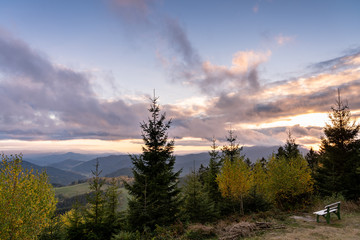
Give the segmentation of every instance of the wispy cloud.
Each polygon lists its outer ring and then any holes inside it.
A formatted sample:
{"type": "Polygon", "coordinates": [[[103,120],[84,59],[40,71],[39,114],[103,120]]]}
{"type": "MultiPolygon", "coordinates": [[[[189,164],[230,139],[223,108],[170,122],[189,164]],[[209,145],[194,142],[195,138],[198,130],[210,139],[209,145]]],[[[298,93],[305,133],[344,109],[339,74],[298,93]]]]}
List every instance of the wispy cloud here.
{"type": "Polygon", "coordinates": [[[282,45],[287,44],[285,43],[291,42],[295,40],[295,37],[291,36],[285,36],[282,34],[280,34],[276,36],[275,39],[276,43],[281,46],[282,45]]]}

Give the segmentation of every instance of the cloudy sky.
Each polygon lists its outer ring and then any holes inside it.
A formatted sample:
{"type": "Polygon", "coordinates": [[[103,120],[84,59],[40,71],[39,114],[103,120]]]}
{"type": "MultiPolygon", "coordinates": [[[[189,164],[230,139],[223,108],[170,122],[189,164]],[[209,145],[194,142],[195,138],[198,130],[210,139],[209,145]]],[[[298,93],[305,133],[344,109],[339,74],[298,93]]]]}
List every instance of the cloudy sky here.
{"type": "Polygon", "coordinates": [[[162,109],[173,122],[168,136],[175,139],[177,153],[209,150],[209,139],[215,136],[221,146],[229,128],[235,130],[240,145],[283,145],[289,129],[298,143],[307,147],[318,145],[327,116],[340,88],[343,99],[347,101],[354,117],[360,114],[360,32],[358,28],[360,21],[360,1],[326,0],[320,1],[258,0],[231,1],[194,0],[80,0],[74,1],[14,0],[0,2],[0,150],[6,152],[57,152],[66,151],[89,152],[141,152],[140,122],[147,119],[149,100],[155,88],[162,109]]]}

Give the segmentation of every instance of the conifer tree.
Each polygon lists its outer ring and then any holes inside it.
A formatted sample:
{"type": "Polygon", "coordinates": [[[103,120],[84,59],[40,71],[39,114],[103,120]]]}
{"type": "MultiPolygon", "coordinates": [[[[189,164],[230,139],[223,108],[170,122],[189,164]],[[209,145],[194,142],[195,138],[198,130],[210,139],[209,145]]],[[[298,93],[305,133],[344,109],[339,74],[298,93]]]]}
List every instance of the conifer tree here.
{"type": "Polygon", "coordinates": [[[218,147],[216,144],[216,140],[214,137],[212,140],[211,151],[209,152],[210,158],[207,175],[206,174],[206,179],[205,186],[208,192],[209,198],[213,200],[214,201],[216,206],[218,205],[218,204],[221,200],[221,193],[219,189],[218,184],[216,181],[217,176],[220,172],[221,166],[222,166],[222,162],[221,158],[217,149],[218,147]]]}
{"type": "Polygon", "coordinates": [[[173,154],[174,144],[173,140],[168,141],[168,136],[167,131],[170,127],[171,121],[165,122],[166,117],[165,113],[160,114],[160,109],[157,102],[158,98],[154,97],[151,101],[149,111],[151,115],[147,122],[141,123],[143,142],[144,140],[143,153],[139,156],[131,156],[133,166],[134,181],[132,185],[125,183],[125,186],[131,197],[128,204],[129,208],[128,215],[128,220],[133,229],[142,231],[155,229],[155,225],[163,226],[171,224],[176,220],[179,210],[179,198],[178,179],[181,171],[174,172],[175,158],[173,154]]]}
{"type": "Polygon", "coordinates": [[[348,199],[358,199],[360,196],[360,175],[355,171],[360,165],[360,159],[359,155],[360,143],[357,137],[360,129],[360,125],[351,121],[351,113],[347,104],[344,104],[340,96],[340,91],[338,91],[338,96],[335,107],[331,107],[332,111],[329,115],[330,123],[327,123],[324,129],[325,136],[322,140],[320,148],[320,166],[317,172],[316,178],[320,193],[324,195],[343,194],[348,199]]]}
{"type": "Polygon", "coordinates": [[[184,198],[184,202],[183,207],[184,209],[184,213],[188,219],[192,222],[199,222],[203,223],[208,221],[212,221],[217,215],[217,211],[215,209],[215,205],[213,200],[209,198],[208,193],[205,188],[206,187],[200,183],[198,174],[196,174],[194,170],[192,173],[188,175],[185,181],[185,184],[183,188],[184,198]]]}
{"type": "Polygon", "coordinates": [[[310,168],[312,172],[312,176],[313,175],[316,173],[319,163],[319,154],[311,148],[307,154],[306,154],[305,158],[308,163],[308,165],[310,168]]]}
{"type": "Polygon", "coordinates": [[[225,145],[222,147],[223,157],[229,157],[230,161],[232,161],[237,157],[241,157],[240,153],[242,149],[242,147],[239,147],[239,145],[236,140],[237,140],[237,136],[235,134],[234,136],[234,131],[230,129],[228,132],[229,134],[230,135],[226,136],[226,139],[229,144],[230,145],[225,145]]]}
{"type": "Polygon", "coordinates": [[[284,147],[280,146],[276,155],[276,158],[280,158],[283,157],[286,159],[291,160],[289,159],[294,159],[300,156],[301,154],[298,148],[298,146],[300,145],[296,144],[295,140],[292,136],[290,131],[288,131],[288,137],[285,145],[284,146],[284,147]]]}
{"type": "Polygon", "coordinates": [[[89,196],[88,200],[89,204],[85,212],[85,231],[88,239],[104,239],[104,217],[105,214],[104,209],[104,204],[105,200],[104,197],[104,193],[102,189],[104,184],[104,180],[100,178],[101,171],[99,168],[99,163],[97,158],[95,167],[95,171],[91,170],[93,175],[92,179],[89,183],[89,187],[92,192],[89,196]]]}
{"type": "Polygon", "coordinates": [[[116,179],[112,178],[108,187],[105,192],[105,200],[106,200],[104,204],[104,218],[103,222],[104,228],[104,238],[106,239],[110,239],[112,235],[119,231],[120,231],[120,218],[118,210],[119,204],[119,199],[120,193],[118,190],[118,183],[116,179]]]}
{"type": "Polygon", "coordinates": [[[83,210],[80,206],[79,202],[77,200],[75,204],[73,207],[70,211],[66,213],[66,217],[68,224],[66,228],[67,239],[70,240],[86,240],[87,238],[85,234],[85,227],[83,215],[83,210]]]}

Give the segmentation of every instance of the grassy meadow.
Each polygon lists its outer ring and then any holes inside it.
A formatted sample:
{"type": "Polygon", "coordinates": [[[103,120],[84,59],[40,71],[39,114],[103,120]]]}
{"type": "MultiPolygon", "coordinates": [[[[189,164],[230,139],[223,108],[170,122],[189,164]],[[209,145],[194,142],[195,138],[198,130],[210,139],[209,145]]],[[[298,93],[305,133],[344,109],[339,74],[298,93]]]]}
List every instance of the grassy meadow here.
{"type": "MultiPolygon", "coordinates": [[[[81,183],[67,186],[59,187],[54,188],[55,192],[55,196],[59,198],[59,197],[67,199],[74,198],[81,195],[90,193],[89,182],[84,182],[86,183],[81,183]]],[[[119,209],[121,211],[126,210],[127,206],[128,199],[128,193],[126,189],[122,186],[123,187],[119,187],[118,191],[120,192],[119,200],[120,204],[119,209]]],[[[109,185],[105,184],[103,186],[103,190],[106,190],[108,186],[109,185]]]]}

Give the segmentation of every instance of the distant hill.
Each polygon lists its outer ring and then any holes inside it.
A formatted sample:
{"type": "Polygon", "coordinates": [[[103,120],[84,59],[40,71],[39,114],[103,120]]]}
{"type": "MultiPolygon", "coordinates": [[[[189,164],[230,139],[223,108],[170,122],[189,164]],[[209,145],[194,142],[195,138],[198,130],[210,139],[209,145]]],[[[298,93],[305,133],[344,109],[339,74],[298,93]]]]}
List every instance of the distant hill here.
{"type": "Polygon", "coordinates": [[[105,176],[106,177],[113,177],[126,176],[133,177],[133,175],[132,168],[128,167],[130,168],[122,168],[110,173],[105,176]]]}
{"type": "MultiPolygon", "coordinates": [[[[36,162],[40,162],[47,165],[49,176],[51,171],[56,171],[52,169],[63,170],[68,172],[77,173],[77,177],[82,176],[91,177],[91,171],[95,169],[96,160],[99,159],[99,166],[102,171],[101,176],[110,176],[110,177],[123,175],[127,176],[131,176],[132,174],[130,170],[132,167],[132,163],[129,155],[113,155],[97,157],[94,155],[90,155],[74,153],[69,152],[65,154],[55,154],[47,155],[32,161],[32,163],[36,162]]],[[[174,167],[175,172],[182,169],[181,177],[190,173],[193,168],[198,169],[202,163],[202,165],[207,166],[209,162],[209,154],[207,152],[193,154],[181,155],[176,156],[176,161],[174,167]]],[[[253,162],[263,157],[267,159],[272,153],[277,152],[278,146],[255,146],[251,147],[244,147],[241,154],[243,154],[253,162]]],[[[300,147],[301,154],[305,154],[309,151],[300,147]]],[[[54,182],[56,179],[52,179],[54,182]]]]}
{"type": "Polygon", "coordinates": [[[205,153],[191,154],[184,155],[180,156],[176,156],[176,161],[174,167],[175,171],[182,169],[180,176],[184,176],[188,174],[194,169],[194,165],[195,165],[195,169],[199,169],[199,168],[201,164],[205,166],[207,166],[209,162],[209,155],[206,151],[205,153]]]}
{"type": "Polygon", "coordinates": [[[46,170],[47,174],[49,177],[50,183],[54,184],[67,185],[71,184],[74,180],[75,181],[86,178],[82,175],[67,171],[66,171],[52,167],[42,167],[26,161],[22,161],[22,165],[24,169],[33,169],[36,171],[42,172],[42,171],[46,170]]]}
{"type": "Polygon", "coordinates": [[[52,167],[67,171],[71,171],[71,169],[84,162],[82,161],[71,159],[67,159],[60,162],[57,162],[49,165],[47,166],[52,167]]]}
{"type": "Polygon", "coordinates": [[[109,156],[96,158],[86,162],[84,162],[72,168],[71,170],[78,173],[85,175],[89,177],[91,176],[91,171],[96,169],[95,168],[97,158],[99,162],[99,167],[102,171],[101,175],[99,176],[104,176],[113,172],[116,170],[123,168],[131,168],[132,166],[131,160],[129,156],[130,155],[111,155],[109,156]]]}
{"type": "Polygon", "coordinates": [[[81,161],[88,161],[95,158],[99,156],[100,155],[88,154],[82,154],[70,152],[63,154],[53,154],[40,156],[36,155],[24,155],[23,159],[27,161],[35,164],[41,166],[46,166],[63,161],[69,159],[71,159],[81,161]]]}
{"type": "MultiPolygon", "coordinates": [[[[276,153],[278,149],[281,146],[253,146],[251,147],[243,147],[242,155],[243,154],[245,154],[245,157],[250,159],[252,163],[256,162],[256,160],[260,159],[263,157],[266,159],[274,153],[276,153]]],[[[307,149],[300,147],[299,146],[299,150],[301,154],[306,155],[308,151],[307,149]]]]}

